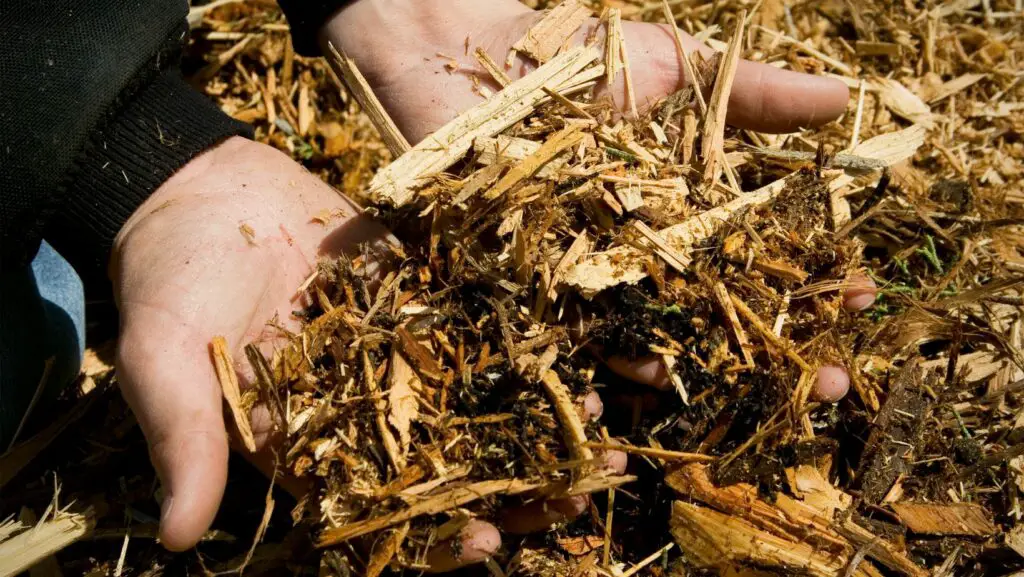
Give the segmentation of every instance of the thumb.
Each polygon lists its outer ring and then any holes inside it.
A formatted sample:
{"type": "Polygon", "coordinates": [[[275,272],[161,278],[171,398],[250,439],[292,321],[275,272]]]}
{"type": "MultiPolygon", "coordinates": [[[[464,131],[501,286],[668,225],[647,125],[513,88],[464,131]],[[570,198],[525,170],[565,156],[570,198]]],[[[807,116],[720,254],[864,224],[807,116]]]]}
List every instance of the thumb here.
{"type": "Polygon", "coordinates": [[[160,525],[160,540],[167,549],[178,552],[192,547],[210,526],[217,512],[226,484],[229,448],[223,417],[221,394],[209,357],[206,340],[195,336],[186,325],[164,311],[126,304],[118,355],[118,373],[123,394],[138,419],[149,446],[150,457],[161,481],[164,493],[160,525]]]}

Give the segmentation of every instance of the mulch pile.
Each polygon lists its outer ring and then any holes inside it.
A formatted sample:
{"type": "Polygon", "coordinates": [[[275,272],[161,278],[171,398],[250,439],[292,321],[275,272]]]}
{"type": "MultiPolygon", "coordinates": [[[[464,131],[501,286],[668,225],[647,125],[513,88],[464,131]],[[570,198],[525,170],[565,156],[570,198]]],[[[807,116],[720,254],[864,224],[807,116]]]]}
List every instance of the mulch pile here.
{"type": "MultiPolygon", "coordinates": [[[[157,487],[138,428],[115,391],[100,347],[60,419],[1,458],[2,511],[21,519],[0,527],[0,552],[36,522],[74,536],[53,550],[65,574],[142,575],[214,573],[359,575],[421,570],[426,551],[476,518],[500,522],[503,507],[590,493],[589,512],[546,533],[506,539],[500,557],[467,572],[513,575],[1007,575],[1024,569],[1024,270],[1023,11],[1011,2],[959,0],[926,6],[887,2],[629,3],[564,1],[516,47],[541,67],[515,83],[480,53],[481,103],[415,147],[381,137],[359,105],[367,94],[346,91],[326,61],[294,55],[283,18],[271,2],[251,1],[195,11],[192,78],[228,112],[255,125],[258,139],[287,152],[390,225],[401,244],[373,246],[321,264],[309,282],[305,329],[268,359],[252,345],[236,360],[211,336],[216,362],[249,362],[260,382],[228,407],[244,430],[250,405],[262,401],[288,426],[278,468],[313,483],[314,491],[292,506],[242,463],[233,464],[228,496],[210,537],[187,555],[171,556],[154,543],[157,487]],[[817,130],[773,136],[724,126],[736,60],[741,57],[842,79],[853,94],[847,115],[817,130]],[[592,92],[599,81],[632,74],[623,58],[622,18],[665,22],[667,9],[679,26],[721,51],[713,60],[685,55],[705,91],[684,90],[645,111],[621,117],[592,92]],[[631,384],[606,368],[612,358],[657,363],[668,377],[663,391],[631,384]],[[834,406],[811,395],[820,367],[849,366],[851,393],[834,406]],[[865,274],[880,287],[876,304],[861,314],[844,310],[843,295],[865,274]],[[564,43],[592,12],[604,32],[591,47],[564,43]],[[632,454],[625,475],[603,470],[600,452],[613,448],[632,454]],[[580,399],[596,389],[606,401],[600,423],[583,418],[580,399]]],[[[344,55],[331,55],[339,75],[356,88],[344,55]]]]}

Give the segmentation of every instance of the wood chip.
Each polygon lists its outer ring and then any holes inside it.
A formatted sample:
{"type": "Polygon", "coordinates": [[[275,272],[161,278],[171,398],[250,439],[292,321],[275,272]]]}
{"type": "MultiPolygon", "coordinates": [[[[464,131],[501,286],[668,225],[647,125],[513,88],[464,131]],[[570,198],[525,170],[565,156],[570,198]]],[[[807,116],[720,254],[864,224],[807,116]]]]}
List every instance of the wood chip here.
{"type": "Polygon", "coordinates": [[[542,64],[552,59],[558,52],[592,14],[590,10],[578,0],[565,0],[548,12],[521,37],[513,46],[514,50],[528,55],[542,64]]]}
{"type": "Polygon", "coordinates": [[[242,394],[232,358],[225,337],[217,336],[211,340],[211,355],[213,359],[215,371],[225,399],[228,405],[238,432],[247,450],[252,453],[256,453],[256,445],[250,422],[249,412],[251,408],[251,402],[244,402],[242,394]]]}
{"type": "Polygon", "coordinates": [[[484,193],[484,198],[488,200],[494,200],[509,192],[512,188],[527,178],[531,177],[562,153],[578,145],[583,140],[583,135],[575,126],[569,126],[553,135],[535,151],[513,166],[491,189],[484,193]]]}
{"type": "Polygon", "coordinates": [[[594,458],[593,452],[588,448],[585,429],[568,390],[553,370],[547,370],[541,376],[541,381],[548,396],[554,407],[562,426],[564,436],[573,460],[590,460],[594,458]]]}
{"type": "Polygon", "coordinates": [[[987,511],[979,505],[966,503],[938,504],[902,502],[890,505],[905,526],[915,533],[927,535],[950,535],[980,537],[988,537],[998,533],[998,529],[993,523],[987,511]]]}
{"type": "Polygon", "coordinates": [[[356,99],[363,111],[370,117],[371,121],[380,133],[382,139],[393,155],[397,157],[403,155],[411,149],[411,145],[395,124],[352,59],[344,52],[328,41],[328,47],[331,53],[328,60],[336,74],[340,76],[348,89],[356,99]]]}
{"type": "Polygon", "coordinates": [[[543,88],[548,87],[556,90],[579,81],[581,73],[600,56],[595,49],[577,48],[559,55],[533,72],[516,81],[484,102],[467,111],[438,130],[376,174],[370,184],[370,195],[377,202],[398,207],[405,205],[413,198],[415,188],[424,182],[424,178],[452,166],[468,152],[476,138],[482,136],[492,137],[530,114],[536,105],[547,97],[543,88]]]}
{"type": "Polygon", "coordinates": [[[719,160],[724,153],[723,146],[728,104],[739,63],[739,59],[744,39],[744,25],[746,18],[746,10],[740,12],[737,25],[726,52],[721,59],[713,91],[709,102],[702,133],[702,144],[701,159],[704,163],[704,174],[703,181],[706,185],[718,180],[722,170],[719,160]]]}
{"type": "MultiPolygon", "coordinates": [[[[589,299],[606,289],[624,283],[634,283],[647,277],[647,272],[642,263],[642,253],[630,247],[619,247],[592,256],[573,267],[566,276],[565,283],[579,291],[582,296],[589,299]]],[[[769,202],[785,189],[791,175],[737,198],[722,205],[694,216],[681,223],[658,231],[659,236],[675,250],[679,251],[710,238],[737,212],[748,206],[757,206],[769,202]]]]}

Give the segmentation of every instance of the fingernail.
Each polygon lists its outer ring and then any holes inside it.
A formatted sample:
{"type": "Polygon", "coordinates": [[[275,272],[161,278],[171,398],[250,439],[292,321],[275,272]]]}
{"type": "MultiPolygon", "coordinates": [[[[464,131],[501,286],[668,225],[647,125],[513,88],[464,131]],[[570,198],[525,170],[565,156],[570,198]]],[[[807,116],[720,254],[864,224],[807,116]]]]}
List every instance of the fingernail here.
{"type": "Polygon", "coordinates": [[[877,286],[871,278],[863,275],[856,275],[850,279],[851,286],[844,292],[844,301],[843,305],[846,310],[850,312],[860,312],[872,306],[876,299],[878,291],[877,286]]]}
{"type": "Polygon", "coordinates": [[[625,452],[612,450],[608,450],[602,455],[605,469],[619,475],[624,474],[628,463],[628,456],[625,452]]]}
{"type": "Polygon", "coordinates": [[[493,555],[500,546],[501,542],[500,534],[496,527],[492,524],[474,519],[469,522],[461,533],[462,539],[463,559],[469,561],[481,559],[493,555]]]}
{"type": "Polygon", "coordinates": [[[597,392],[592,391],[586,395],[583,401],[583,407],[586,420],[596,421],[602,416],[604,408],[603,402],[597,392]]]}
{"type": "Polygon", "coordinates": [[[566,518],[574,518],[586,511],[589,505],[589,496],[585,495],[578,495],[567,498],[554,500],[548,502],[548,507],[552,510],[562,515],[566,518]]]}
{"type": "Polygon", "coordinates": [[[831,365],[826,365],[819,368],[815,385],[812,395],[815,400],[832,403],[839,401],[847,394],[850,384],[850,377],[846,369],[842,367],[831,365]]]}

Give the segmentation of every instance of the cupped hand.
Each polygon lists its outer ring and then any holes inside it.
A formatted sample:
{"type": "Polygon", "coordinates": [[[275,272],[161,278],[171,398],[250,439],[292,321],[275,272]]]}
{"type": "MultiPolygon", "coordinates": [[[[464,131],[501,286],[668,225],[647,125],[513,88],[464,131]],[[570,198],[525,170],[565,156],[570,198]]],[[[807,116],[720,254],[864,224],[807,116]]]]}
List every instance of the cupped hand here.
{"type": "MultiPolygon", "coordinates": [[[[207,347],[213,336],[224,336],[237,356],[247,342],[266,341],[277,336],[266,324],[273,319],[289,330],[298,328],[291,311],[302,308],[296,293],[322,254],[385,238],[387,230],[360,214],[354,205],[277,150],[240,138],[232,138],[199,156],[168,180],[136,211],[117,236],[110,268],[121,320],[117,366],[121,390],[139,420],[164,489],[160,537],[164,546],[175,551],[191,547],[209,526],[219,506],[227,476],[228,442],[222,410],[222,396],[207,347]],[[330,227],[317,223],[314,215],[335,214],[330,227]]],[[[265,433],[257,438],[261,446],[267,442],[265,433]]]]}
{"type": "MultiPolygon", "coordinates": [[[[151,458],[163,485],[160,540],[171,551],[192,547],[209,527],[219,506],[227,478],[229,439],[223,413],[222,393],[213,369],[208,346],[213,336],[224,336],[236,358],[242,358],[241,349],[250,342],[262,343],[267,351],[281,341],[277,327],[296,332],[301,326],[292,313],[306,305],[297,291],[322,257],[355,250],[365,243],[396,242],[382,226],[363,215],[355,205],[280,152],[248,140],[232,138],[193,160],[164,184],[132,216],[117,237],[110,267],[121,318],[117,366],[121,390],[137,417],[148,442],[151,458]],[[332,217],[328,225],[321,224],[325,214],[332,217]]],[[[500,544],[496,527],[480,520],[467,526],[453,544],[441,543],[429,556],[435,570],[445,570],[490,556],[500,544]]],[[[580,499],[533,504],[504,514],[510,530],[530,530],[579,514],[580,499]]],[[[253,412],[258,453],[245,455],[268,472],[272,469],[272,427],[263,410],[253,412]]],[[[579,398],[579,409],[584,419],[597,419],[602,407],[598,396],[579,398]]],[[[622,474],[625,454],[611,452],[606,458],[608,468],[622,474]]],[[[291,491],[303,486],[292,479],[291,491]]]]}

